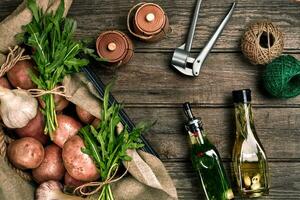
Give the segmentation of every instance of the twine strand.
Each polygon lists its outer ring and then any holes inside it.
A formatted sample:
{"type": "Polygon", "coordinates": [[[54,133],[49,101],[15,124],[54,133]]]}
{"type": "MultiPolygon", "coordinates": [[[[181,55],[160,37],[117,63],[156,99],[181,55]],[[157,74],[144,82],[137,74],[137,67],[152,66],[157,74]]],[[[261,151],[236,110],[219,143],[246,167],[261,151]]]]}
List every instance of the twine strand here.
{"type": "MultiPolygon", "coordinates": [[[[271,51],[270,36],[270,28],[268,25],[267,30],[267,35],[268,49],[268,56],[270,59],[271,55],[271,51]]],[[[270,62],[270,61],[271,60],[267,61],[270,62]]]]}
{"type": "Polygon", "coordinates": [[[78,191],[80,195],[89,196],[95,194],[101,190],[104,186],[118,181],[122,179],[127,173],[129,168],[127,164],[127,166],[125,171],[120,177],[116,178],[115,177],[119,168],[117,163],[115,163],[110,169],[108,173],[108,176],[106,180],[102,182],[90,182],[82,185],[78,187],[74,190],[73,194],[76,194],[78,191]],[[93,187],[95,188],[91,191],[86,193],[86,189],[90,188],[93,187]],[[111,174],[114,169],[115,167],[115,170],[112,176],[111,175],[111,174]]]}
{"type": "Polygon", "coordinates": [[[66,87],[64,86],[58,86],[56,87],[51,90],[35,89],[31,89],[27,90],[31,95],[33,97],[38,97],[48,94],[52,94],[61,96],[67,98],[71,98],[71,96],[67,95],[66,94],[66,87]]]}
{"type": "Polygon", "coordinates": [[[13,68],[18,61],[29,60],[30,58],[30,56],[28,55],[23,55],[25,51],[26,50],[22,48],[17,45],[12,49],[13,48],[9,47],[9,54],[7,56],[6,60],[2,65],[0,69],[0,77],[4,76],[9,70],[13,68]]]}

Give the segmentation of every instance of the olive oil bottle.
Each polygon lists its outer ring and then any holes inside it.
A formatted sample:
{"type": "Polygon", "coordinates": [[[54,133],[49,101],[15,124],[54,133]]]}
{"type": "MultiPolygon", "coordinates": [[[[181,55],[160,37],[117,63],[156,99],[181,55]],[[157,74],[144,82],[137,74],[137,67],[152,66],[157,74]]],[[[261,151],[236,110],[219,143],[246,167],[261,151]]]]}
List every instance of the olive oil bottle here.
{"type": "Polygon", "coordinates": [[[269,180],[268,165],[266,155],[264,150],[257,136],[255,128],[254,123],[251,104],[251,91],[249,88],[244,90],[238,90],[232,92],[235,110],[235,118],[236,138],[233,150],[233,168],[235,177],[238,187],[240,194],[244,197],[257,197],[268,194],[269,188],[269,180]]]}
{"type": "Polygon", "coordinates": [[[226,200],[233,199],[234,195],[231,188],[229,180],[226,174],[223,166],[218,152],[214,145],[208,140],[204,131],[201,120],[194,117],[191,110],[189,103],[185,103],[184,106],[185,115],[188,117],[188,121],[185,127],[189,135],[190,142],[191,146],[191,158],[193,166],[198,173],[200,177],[201,183],[203,187],[207,200],[226,200]]]}

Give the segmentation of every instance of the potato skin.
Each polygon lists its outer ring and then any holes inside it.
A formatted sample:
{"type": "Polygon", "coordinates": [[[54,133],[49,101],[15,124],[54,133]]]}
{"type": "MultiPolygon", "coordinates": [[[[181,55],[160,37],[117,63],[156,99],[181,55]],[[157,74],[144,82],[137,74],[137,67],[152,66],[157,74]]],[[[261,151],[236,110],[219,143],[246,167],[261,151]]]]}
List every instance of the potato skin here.
{"type": "MultiPolygon", "coordinates": [[[[63,110],[69,105],[69,102],[66,98],[59,95],[54,95],[55,109],[57,112],[61,112],[63,110]]],[[[39,103],[43,109],[44,107],[45,109],[45,102],[40,98],[38,98],[39,103]]]]}
{"type": "Polygon", "coordinates": [[[95,118],[93,115],[88,112],[77,105],[76,108],[76,112],[79,118],[83,123],[87,124],[91,124],[95,118]]]}
{"type": "Polygon", "coordinates": [[[22,61],[18,61],[13,68],[8,71],[7,74],[8,79],[12,86],[16,88],[19,87],[23,89],[29,89],[36,88],[36,86],[32,81],[29,74],[30,70],[31,70],[35,69],[32,67],[34,66],[32,62],[28,60],[24,60],[22,61]]]}
{"type": "Polygon", "coordinates": [[[8,79],[4,77],[0,77],[0,86],[5,87],[3,88],[11,89],[12,88],[8,80],[6,80],[8,79]]]}
{"type": "Polygon", "coordinates": [[[16,140],[9,144],[7,152],[7,155],[9,160],[16,168],[21,169],[31,169],[36,168],[42,163],[45,154],[44,149],[41,143],[37,140],[33,138],[29,137],[25,137],[20,139],[16,140]]]}
{"type": "Polygon", "coordinates": [[[20,138],[27,137],[32,137],[36,139],[42,143],[44,145],[47,143],[48,139],[49,139],[47,135],[44,134],[44,128],[45,126],[44,117],[40,110],[38,110],[37,113],[36,117],[29,121],[29,123],[24,127],[15,129],[15,131],[20,138]]]}
{"type": "Polygon", "coordinates": [[[95,128],[97,128],[101,122],[101,120],[97,118],[95,118],[92,123],[91,125],[95,128]]]}
{"type": "Polygon", "coordinates": [[[64,184],[69,187],[77,187],[84,184],[85,183],[87,182],[81,181],[80,181],[76,179],[71,176],[70,175],[68,172],[66,172],[64,178],[64,184]]]}
{"type": "Polygon", "coordinates": [[[73,118],[69,116],[61,114],[60,113],[57,117],[58,126],[56,130],[53,134],[53,142],[62,148],[65,142],[71,137],[77,134],[77,133],[81,127],[81,124],[73,118]]]}
{"type": "Polygon", "coordinates": [[[43,160],[40,166],[32,170],[32,174],[34,179],[37,183],[40,183],[51,180],[60,181],[64,176],[65,172],[65,168],[63,164],[62,155],[62,149],[56,145],[54,144],[50,144],[52,145],[48,145],[45,149],[45,155],[43,160]]]}
{"type": "Polygon", "coordinates": [[[90,156],[82,152],[81,149],[84,148],[84,143],[82,139],[78,136],[76,135],[69,139],[65,144],[62,151],[62,155],[64,164],[67,171],[72,177],[80,181],[93,181],[97,180],[100,176],[100,175],[97,168],[92,159],[90,156]]]}

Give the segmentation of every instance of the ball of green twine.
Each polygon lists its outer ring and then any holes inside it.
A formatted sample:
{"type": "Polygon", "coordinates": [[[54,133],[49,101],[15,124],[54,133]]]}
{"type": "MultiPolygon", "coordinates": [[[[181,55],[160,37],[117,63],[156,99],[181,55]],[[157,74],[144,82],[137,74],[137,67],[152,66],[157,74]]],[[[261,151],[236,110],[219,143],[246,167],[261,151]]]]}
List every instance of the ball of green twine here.
{"type": "Polygon", "coordinates": [[[291,98],[296,96],[300,94],[300,63],[297,59],[290,55],[284,55],[275,59],[269,64],[264,72],[263,76],[264,86],[269,93],[274,96],[280,98],[291,98]]]}

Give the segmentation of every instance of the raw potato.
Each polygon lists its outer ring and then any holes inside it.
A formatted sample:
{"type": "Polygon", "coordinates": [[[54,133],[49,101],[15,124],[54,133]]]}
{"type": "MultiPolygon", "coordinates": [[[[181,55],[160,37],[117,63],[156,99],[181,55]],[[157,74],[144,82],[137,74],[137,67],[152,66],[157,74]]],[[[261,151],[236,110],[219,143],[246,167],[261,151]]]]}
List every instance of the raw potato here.
{"type": "Polygon", "coordinates": [[[36,88],[36,86],[32,81],[29,74],[29,73],[31,69],[33,73],[33,64],[31,61],[27,60],[23,60],[16,63],[16,64],[12,69],[7,72],[7,75],[8,79],[12,85],[13,86],[16,88],[19,87],[23,89],[29,89],[36,88]]]}
{"type": "Polygon", "coordinates": [[[76,108],[76,112],[79,118],[83,123],[87,124],[91,124],[95,118],[93,115],[88,112],[77,105],[76,108]]]}
{"type": "Polygon", "coordinates": [[[92,123],[92,126],[96,128],[98,127],[101,121],[99,120],[101,119],[95,118],[92,123]]]}
{"type": "Polygon", "coordinates": [[[42,143],[44,145],[46,144],[48,140],[48,136],[44,134],[44,128],[45,126],[44,117],[40,110],[39,109],[35,118],[29,121],[29,122],[25,127],[16,129],[15,131],[19,137],[23,138],[24,137],[32,137],[36,139],[42,143]]]}
{"type": "Polygon", "coordinates": [[[69,139],[65,144],[63,148],[62,155],[64,164],[68,173],[74,178],[81,181],[93,181],[97,180],[100,176],[98,175],[100,175],[95,164],[90,156],[84,153],[83,153],[81,149],[84,148],[84,143],[82,139],[78,136],[76,135],[69,139]]]}
{"type": "Polygon", "coordinates": [[[62,152],[61,148],[54,144],[51,144],[45,148],[45,155],[43,160],[40,166],[35,169],[32,170],[32,174],[34,179],[37,183],[40,183],[51,180],[59,181],[64,177],[65,171],[62,158],[62,152]]]}
{"type": "Polygon", "coordinates": [[[2,77],[0,79],[0,86],[5,87],[3,88],[11,89],[12,88],[8,80],[6,79],[8,78],[2,77]]]}
{"type": "MultiPolygon", "coordinates": [[[[56,105],[55,110],[58,112],[62,111],[64,109],[69,105],[69,101],[66,98],[59,95],[54,95],[55,107],[56,105]]],[[[45,108],[45,104],[43,100],[40,98],[38,98],[38,100],[42,108],[45,108]]]]}
{"type": "Polygon", "coordinates": [[[41,143],[37,140],[33,138],[29,137],[24,138],[13,141],[8,147],[7,154],[9,160],[16,168],[23,169],[30,169],[37,168],[42,162],[44,158],[44,153],[45,155],[44,149],[41,143]]]}
{"type": "Polygon", "coordinates": [[[62,148],[64,144],[68,139],[77,134],[77,133],[81,127],[81,124],[73,118],[69,116],[61,114],[56,116],[58,117],[57,118],[58,126],[56,130],[53,134],[53,142],[62,148]]]}
{"type": "Polygon", "coordinates": [[[64,178],[64,184],[69,187],[77,187],[84,184],[85,183],[84,181],[80,181],[76,179],[71,176],[70,175],[68,172],[66,172],[64,178]]]}

